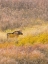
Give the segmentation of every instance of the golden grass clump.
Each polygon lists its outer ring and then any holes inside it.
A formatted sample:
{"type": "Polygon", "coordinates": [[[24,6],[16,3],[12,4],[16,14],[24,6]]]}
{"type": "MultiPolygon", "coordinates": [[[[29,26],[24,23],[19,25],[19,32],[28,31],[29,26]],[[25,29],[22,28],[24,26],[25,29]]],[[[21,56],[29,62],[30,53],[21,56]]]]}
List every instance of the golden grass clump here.
{"type": "Polygon", "coordinates": [[[19,45],[29,45],[27,44],[31,45],[29,44],[35,44],[42,43],[40,44],[44,43],[42,44],[48,43],[48,33],[42,33],[35,36],[31,36],[33,35],[26,36],[23,38],[19,39],[18,44],[19,45]]]}
{"type": "Polygon", "coordinates": [[[37,42],[46,43],[48,43],[48,33],[44,33],[40,34],[36,37],[38,37],[37,42]]]}

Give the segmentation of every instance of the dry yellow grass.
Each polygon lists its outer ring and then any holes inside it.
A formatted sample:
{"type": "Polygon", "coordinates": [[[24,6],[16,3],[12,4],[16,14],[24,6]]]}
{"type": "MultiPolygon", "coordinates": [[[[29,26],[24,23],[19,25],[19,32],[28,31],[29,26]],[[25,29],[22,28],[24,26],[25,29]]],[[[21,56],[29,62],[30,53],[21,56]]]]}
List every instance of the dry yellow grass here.
{"type": "MultiPolygon", "coordinates": [[[[16,39],[7,40],[7,33],[10,32],[15,31],[13,30],[8,30],[4,32],[0,32],[0,44],[1,42],[0,47],[5,47],[15,45],[15,46],[26,45],[36,44],[43,43],[48,43],[48,23],[47,25],[37,26],[39,25],[35,26],[34,26],[30,28],[27,27],[22,30],[23,34],[23,35],[20,36],[16,39]],[[17,42],[18,40],[18,44],[17,42]]],[[[16,28],[16,30],[17,30],[17,29],[16,28]]],[[[18,28],[18,30],[19,30],[19,29],[18,28]]]]}
{"type": "Polygon", "coordinates": [[[47,64],[48,62],[48,29],[47,31],[48,27],[47,29],[48,25],[44,25],[44,26],[39,27],[41,26],[34,26],[30,28],[27,28],[23,29],[23,35],[21,36],[19,36],[18,40],[18,44],[16,41],[12,41],[12,39],[8,41],[7,42],[7,37],[6,39],[7,35],[5,35],[9,32],[13,32],[10,30],[5,31],[7,32],[0,32],[0,64],[29,64],[27,63],[32,64],[40,64],[38,63],[43,64],[47,64]]]}

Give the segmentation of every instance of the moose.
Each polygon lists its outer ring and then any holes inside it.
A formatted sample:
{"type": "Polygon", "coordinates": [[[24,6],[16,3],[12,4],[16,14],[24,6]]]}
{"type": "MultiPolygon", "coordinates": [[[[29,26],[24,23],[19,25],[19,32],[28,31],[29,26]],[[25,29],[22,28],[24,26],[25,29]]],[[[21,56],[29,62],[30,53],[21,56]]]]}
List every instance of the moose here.
{"type": "Polygon", "coordinates": [[[12,33],[7,33],[7,39],[10,38],[14,38],[14,37],[18,38],[20,34],[21,35],[22,35],[24,34],[20,31],[15,31],[12,33]]]}

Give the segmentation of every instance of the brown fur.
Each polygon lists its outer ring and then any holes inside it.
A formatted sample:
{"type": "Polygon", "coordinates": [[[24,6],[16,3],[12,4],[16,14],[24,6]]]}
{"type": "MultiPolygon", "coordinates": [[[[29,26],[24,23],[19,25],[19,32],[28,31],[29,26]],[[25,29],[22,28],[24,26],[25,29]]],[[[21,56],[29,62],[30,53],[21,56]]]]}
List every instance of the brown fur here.
{"type": "Polygon", "coordinates": [[[19,35],[23,35],[24,34],[20,31],[15,31],[12,33],[7,33],[7,38],[10,38],[19,37],[19,35]]]}

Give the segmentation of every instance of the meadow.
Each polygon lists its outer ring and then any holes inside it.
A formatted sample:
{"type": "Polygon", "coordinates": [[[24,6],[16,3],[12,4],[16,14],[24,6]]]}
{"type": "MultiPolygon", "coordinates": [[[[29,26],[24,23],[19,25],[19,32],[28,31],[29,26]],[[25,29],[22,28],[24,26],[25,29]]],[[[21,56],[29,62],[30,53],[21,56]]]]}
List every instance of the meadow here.
{"type": "Polygon", "coordinates": [[[48,0],[0,0],[0,64],[48,64],[48,0]],[[11,33],[15,31],[19,31],[17,30],[21,30],[23,34],[24,35],[21,35],[17,38],[13,38],[7,39],[7,33],[11,33]]]}
{"type": "MultiPolygon", "coordinates": [[[[3,32],[0,32],[0,64],[12,64],[10,63],[15,64],[48,64],[48,29],[47,31],[48,27],[48,23],[47,25],[40,25],[42,26],[37,25],[29,28],[30,27],[27,27],[22,30],[23,34],[24,35],[20,35],[18,38],[18,44],[15,39],[15,42],[13,38],[13,42],[12,39],[8,41],[7,40],[7,33],[9,32],[13,32],[15,29],[14,30],[7,30],[3,32]]],[[[20,30],[18,29],[16,29],[16,30],[20,30]]]]}

